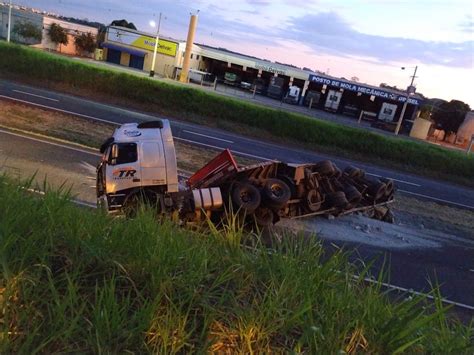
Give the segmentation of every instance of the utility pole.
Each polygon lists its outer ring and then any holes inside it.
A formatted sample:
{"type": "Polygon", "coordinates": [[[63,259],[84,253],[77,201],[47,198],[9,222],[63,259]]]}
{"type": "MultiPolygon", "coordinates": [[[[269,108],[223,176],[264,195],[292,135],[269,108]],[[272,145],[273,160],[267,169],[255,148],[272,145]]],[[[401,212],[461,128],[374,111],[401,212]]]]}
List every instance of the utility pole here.
{"type": "Polygon", "coordinates": [[[159,44],[159,35],[161,20],[162,14],[160,11],[157,27],[157,31],[155,41],[155,43],[153,55],[151,69],[149,75],[150,77],[154,77],[155,71],[154,71],[156,60],[157,52],[159,44]]]}
{"type": "Polygon", "coordinates": [[[12,0],[10,0],[9,3],[8,21],[7,41],[8,42],[10,42],[11,34],[11,22],[12,4],[12,0]]]}
{"type": "MultiPolygon", "coordinates": [[[[414,73],[411,77],[411,81],[410,85],[406,90],[405,101],[403,105],[401,113],[395,129],[395,135],[398,135],[405,112],[407,107],[410,93],[409,91],[413,86],[414,80],[416,76],[417,68],[417,66],[415,66],[414,73]]],[[[405,70],[405,66],[400,69],[405,70]]]]}

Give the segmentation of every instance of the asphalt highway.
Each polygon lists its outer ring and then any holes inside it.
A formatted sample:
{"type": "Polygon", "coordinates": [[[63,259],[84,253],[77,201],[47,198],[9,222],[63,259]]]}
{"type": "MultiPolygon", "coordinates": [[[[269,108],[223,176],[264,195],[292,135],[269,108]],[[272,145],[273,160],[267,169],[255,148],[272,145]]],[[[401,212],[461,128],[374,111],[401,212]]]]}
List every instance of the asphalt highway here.
{"type": "MultiPolygon", "coordinates": [[[[388,276],[388,288],[400,288],[404,291],[408,289],[420,292],[427,292],[432,288],[428,280],[437,280],[441,287],[441,292],[444,298],[453,303],[463,312],[472,315],[474,311],[474,241],[455,242],[447,240],[435,247],[422,248],[418,247],[409,247],[402,249],[396,249],[360,243],[337,242],[323,239],[324,246],[328,249],[343,247],[352,251],[352,261],[361,260],[366,263],[376,259],[373,268],[374,273],[379,272],[384,266],[388,276]]],[[[95,196],[94,181],[94,168],[101,155],[95,150],[83,148],[43,138],[27,136],[0,128],[0,173],[6,172],[11,174],[17,172],[25,179],[36,172],[39,183],[45,175],[49,182],[58,186],[66,181],[74,184],[73,191],[87,205],[93,204],[95,196]]],[[[334,225],[339,224],[340,220],[333,220],[334,225]]]]}
{"type": "MultiPolygon", "coordinates": [[[[192,144],[210,148],[221,149],[229,148],[234,154],[245,156],[261,160],[278,160],[293,163],[315,162],[321,160],[330,159],[342,168],[348,165],[355,165],[365,170],[369,175],[389,177],[395,180],[399,192],[420,199],[427,199],[439,203],[467,209],[474,210],[474,190],[446,182],[436,180],[360,162],[355,162],[310,151],[262,141],[254,138],[249,138],[239,134],[183,122],[175,120],[170,120],[175,139],[192,144]]],[[[48,90],[19,84],[9,81],[0,80],[0,99],[7,99],[44,108],[72,114],[93,120],[97,120],[117,124],[155,119],[156,117],[144,113],[126,109],[48,90]]]]}

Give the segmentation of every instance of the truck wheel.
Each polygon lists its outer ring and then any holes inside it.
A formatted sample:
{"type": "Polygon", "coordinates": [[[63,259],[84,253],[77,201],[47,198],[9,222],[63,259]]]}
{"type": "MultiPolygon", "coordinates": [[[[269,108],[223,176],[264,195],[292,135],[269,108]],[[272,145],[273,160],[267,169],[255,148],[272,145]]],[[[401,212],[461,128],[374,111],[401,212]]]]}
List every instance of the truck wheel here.
{"type": "Polygon", "coordinates": [[[261,200],[261,195],[257,188],[249,183],[237,183],[234,187],[232,191],[232,200],[235,205],[237,209],[246,211],[247,214],[253,213],[260,204],[261,200]]]}
{"type": "Polygon", "coordinates": [[[325,160],[327,161],[323,161],[316,163],[313,170],[316,172],[318,172],[322,175],[331,176],[335,173],[335,169],[333,164],[331,161],[325,160]]]}
{"type": "Polygon", "coordinates": [[[311,213],[316,212],[321,208],[322,200],[320,194],[317,190],[313,189],[307,192],[304,200],[306,209],[311,213]]]}
{"type": "Polygon", "coordinates": [[[135,193],[130,195],[126,198],[122,207],[122,210],[126,218],[133,218],[137,216],[139,209],[141,201],[141,196],[137,193],[135,193]]]}
{"type": "Polygon", "coordinates": [[[328,206],[332,207],[341,208],[345,208],[348,204],[348,202],[345,193],[341,191],[337,191],[326,195],[326,201],[328,205],[328,206]]]}
{"type": "Polygon", "coordinates": [[[262,193],[267,205],[272,208],[281,208],[285,204],[286,204],[291,197],[291,193],[290,189],[287,184],[282,181],[278,179],[267,179],[264,184],[262,191],[262,193]]]}
{"type": "Polygon", "coordinates": [[[258,227],[264,228],[273,225],[274,215],[273,211],[269,208],[265,207],[259,207],[255,210],[254,214],[255,222],[258,227]]]}

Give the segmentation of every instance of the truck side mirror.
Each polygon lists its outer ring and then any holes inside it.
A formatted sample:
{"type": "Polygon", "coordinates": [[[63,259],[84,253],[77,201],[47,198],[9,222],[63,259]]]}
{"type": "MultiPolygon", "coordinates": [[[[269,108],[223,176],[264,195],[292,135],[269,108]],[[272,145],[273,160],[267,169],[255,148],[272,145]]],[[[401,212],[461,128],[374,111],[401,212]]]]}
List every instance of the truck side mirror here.
{"type": "Polygon", "coordinates": [[[111,151],[109,160],[111,164],[115,164],[118,157],[119,153],[118,145],[117,144],[113,144],[111,148],[111,151]]]}

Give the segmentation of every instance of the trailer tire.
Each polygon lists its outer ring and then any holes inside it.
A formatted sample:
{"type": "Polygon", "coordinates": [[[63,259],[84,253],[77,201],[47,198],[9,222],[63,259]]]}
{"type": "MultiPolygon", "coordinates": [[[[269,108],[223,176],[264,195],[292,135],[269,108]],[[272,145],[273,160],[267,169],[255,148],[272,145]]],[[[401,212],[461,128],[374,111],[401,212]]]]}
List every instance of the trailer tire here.
{"type": "Polygon", "coordinates": [[[239,210],[243,210],[249,214],[254,212],[260,204],[261,200],[261,196],[259,191],[256,187],[249,183],[244,182],[235,184],[232,190],[232,200],[235,205],[239,210]]]}
{"type": "Polygon", "coordinates": [[[277,178],[283,181],[289,188],[291,193],[291,197],[289,198],[296,198],[298,194],[297,188],[295,183],[294,180],[293,180],[287,176],[283,176],[277,176],[277,178]]]}
{"type": "Polygon", "coordinates": [[[347,185],[344,189],[344,191],[346,198],[348,202],[349,203],[347,207],[349,208],[353,208],[354,207],[360,202],[362,198],[362,194],[357,190],[357,188],[352,185],[347,185]]]}
{"type": "Polygon", "coordinates": [[[384,183],[380,182],[375,182],[370,185],[369,186],[367,191],[369,195],[373,197],[375,201],[381,200],[385,196],[386,190],[386,186],[384,183]]]}
{"type": "Polygon", "coordinates": [[[316,163],[313,170],[316,172],[318,172],[322,175],[328,176],[332,176],[335,172],[335,168],[332,162],[328,160],[324,161],[323,161],[316,163]]]}
{"type": "Polygon", "coordinates": [[[328,205],[328,206],[333,207],[340,208],[344,208],[348,205],[348,201],[344,192],[342,191],[337,191],[326,195],[326,201],[328,205]]]}
{"type": "Polygon", "coordinates": [[[267,205],[272,208],[281,208],[285,204],[286,204],[291,197],[291,191],[286,183],[279,179],[267,179],[264,183],[263,189],[262,190],[262,194],[265,200],[267,205]]]}
{"type": "Polygon", "coordinates": [[[311,213],[317,212],[321,207],[322,203],[321,195],[320,194],[317,190],[313,189],[307,192],[305,198],[305,206],[307,210],[311,213]]]}
{"type": "Polygon", "coordinates": [[[385,183],[386,187],[385,195],[386,197],[390,197],[393,195],[395,187],[394,182],[392,179],[382,178],[383,179],[379,179],[384,183],[385,183]]]}
{"type": "Polygon", "coordinates": [[[361,169],[351,166],[349,166],[344,169],[344,173],[350,178],[355,179],[361,178],[363,176],[363,172],[361,169]]]}
{"type": "Polygon", "coordinates": [[[394,215],[390,209],[387,209],[387,211],[384,215],[381,220],[384,222],[392,224],[395,222],[395,218],[394,215]]]}
{"type": "Polygon", "coordinates": [[[260,206],[255,210],[253,215],[255,220],[255,224],[259,227],[261,228],[265,228],[270,226],[273,225],[274,217],[274,212],[269,208],[260,206]]]}

